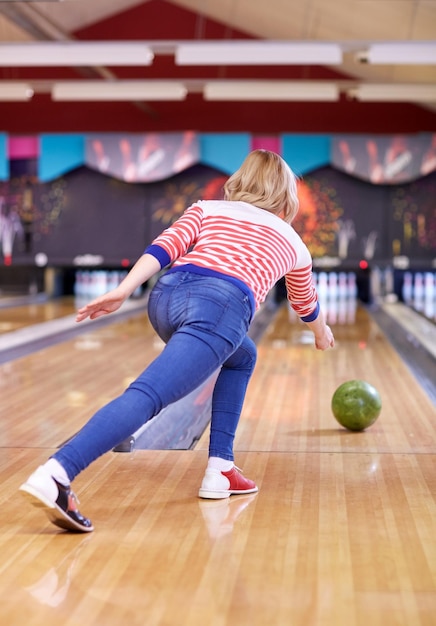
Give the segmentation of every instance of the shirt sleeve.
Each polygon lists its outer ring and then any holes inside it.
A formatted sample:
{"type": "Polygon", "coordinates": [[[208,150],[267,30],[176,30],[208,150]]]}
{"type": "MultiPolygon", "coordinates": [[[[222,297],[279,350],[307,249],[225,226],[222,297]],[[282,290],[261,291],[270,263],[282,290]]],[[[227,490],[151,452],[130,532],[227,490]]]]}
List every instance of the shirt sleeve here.
{"type": "Polygon", "coordinates": [[[319,311],[319,306],[316,289],[313,284],[312,273],[312,265],[310,265],[294,270],[285,276],[287,295],[290,304],[300,318],[306,322],[313,321],[318,317],[319,311]]]}
{"type": "Polygon", "coordinates": [[[158,260],[163,268],[185,254],[195,243],[201,228],[203,212],[200,206],[193,205],[185,211],[181,217],[154,239],[144,252],[152,255],[158,260]]]}

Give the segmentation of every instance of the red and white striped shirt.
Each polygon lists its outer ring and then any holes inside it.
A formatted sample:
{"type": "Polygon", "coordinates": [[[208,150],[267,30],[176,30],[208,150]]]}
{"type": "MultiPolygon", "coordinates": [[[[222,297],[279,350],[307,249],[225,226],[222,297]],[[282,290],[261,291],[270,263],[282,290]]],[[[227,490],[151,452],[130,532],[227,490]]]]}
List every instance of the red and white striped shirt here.
{"type": "Polygon", "coordinates": [[[155,255],[163,267],[171,263],[173,269],[181,269],[188,264],[200,269],[201,273],[217,273],[243,282],[252,292],[256,310],[265,299],[267,294],[279,279],[285,276],[288,298],[292,306],[301,318],[315,318],[318,312],[317,295],[312,282],[312,259],[307,247],[293,228],[279,217],[265,210],[244,202],[218,201],[199,201],[188,208],[180,218],[158,236],[144,252],[155,255]]]}

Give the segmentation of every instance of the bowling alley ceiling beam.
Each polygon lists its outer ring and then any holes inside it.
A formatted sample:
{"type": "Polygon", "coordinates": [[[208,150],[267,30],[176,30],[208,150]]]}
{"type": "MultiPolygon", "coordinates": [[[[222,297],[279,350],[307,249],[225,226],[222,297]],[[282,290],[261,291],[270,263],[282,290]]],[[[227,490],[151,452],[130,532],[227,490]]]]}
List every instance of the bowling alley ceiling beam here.
{"type": "Polygon", "coordinates": [[[37,7],[32,4],[23,2],[1,2],[0,7],[0,13],[24,32],[37,40],[65,40],[70,39],[70,36],[45,16],[40,13],[37,7]]]}

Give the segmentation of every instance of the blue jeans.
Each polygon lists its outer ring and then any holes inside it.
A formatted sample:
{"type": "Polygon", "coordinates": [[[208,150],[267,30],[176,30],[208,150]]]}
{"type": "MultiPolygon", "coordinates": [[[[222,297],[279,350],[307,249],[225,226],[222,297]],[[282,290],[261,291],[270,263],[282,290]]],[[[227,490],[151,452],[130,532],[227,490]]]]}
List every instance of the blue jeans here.
{"type": "Polygon", "coordinates": [[[166,344],[161,353],[122,394],[99,410],[78,433],[53,455],[65,469],[71,480],[97,458],[123,441],[168,405],[178,400],[194,390],[220,368],[213,393],[209,454],[233,461],[233,443],[248,383],[256,363],[256,346],[246,334],[252,317],[250,299],[241,289],[227,280],[178,271],[161,276],[150,294],[148,306],[149,318],[156,331],[166,344]]]}

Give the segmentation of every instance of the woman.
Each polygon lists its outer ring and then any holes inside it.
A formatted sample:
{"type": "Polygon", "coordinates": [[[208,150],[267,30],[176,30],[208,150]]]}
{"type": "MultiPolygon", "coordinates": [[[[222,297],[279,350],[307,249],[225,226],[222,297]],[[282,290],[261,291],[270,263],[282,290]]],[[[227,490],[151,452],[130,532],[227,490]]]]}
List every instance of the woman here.
{"type": "Polygon", "coordinates": [[[88,532],[93,530],[92,522],[78,511],[75,497],[70,485],[74,478],[97,458],[117,445],[165,407],[190,393],[219,369],[213,393],[208,465],[199,491],[199,497],[216,499],[256,492],[257,484],[243,476],[234,464],[233,443],[248,383],[256,362],[256,347],[247,334],[253,315],[277,281],[284,276],[291,306],[314,333],[316,349],[324,350],[334,345],[333,335],[320,310],[312,279],[312,266],[310,252],[290,224],[298,211],[296,178],[282,158],[273,152],[256,150],[248,155],[240,169],[229,178],[224,187],[224,200],[199,202],[189,207],[179,219],[154,240],[118,287],[78,310],[76,321],[94,319],[117,310],[136,288],[166,267],[171,267],[157,282],[149,297],[148,310],[151,323],[166,345],[162,352],[123,393],[98,411],[80,431],[30,476],[20,489],[36,506],[43,507],[53,523],[68,530],[88,532]]]}

